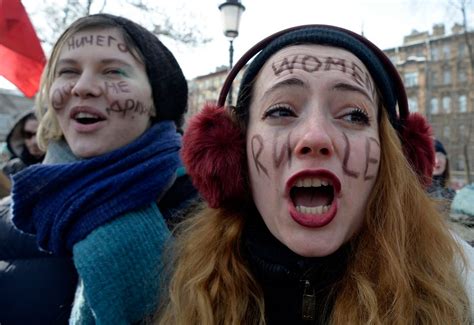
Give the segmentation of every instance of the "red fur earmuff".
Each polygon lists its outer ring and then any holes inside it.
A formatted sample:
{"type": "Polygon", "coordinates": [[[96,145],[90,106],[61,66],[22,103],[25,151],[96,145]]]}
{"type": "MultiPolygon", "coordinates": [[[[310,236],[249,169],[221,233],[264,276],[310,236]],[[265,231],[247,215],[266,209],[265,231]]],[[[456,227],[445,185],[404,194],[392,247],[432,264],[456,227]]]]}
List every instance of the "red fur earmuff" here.
{"type": "Polygon", "coordinates": [[[243,201],[246,192],[245,143],[244,137],[239,127],[232,119],[227,110],[222,107],[208,104],[196,115],[191,118],[183,138],[182,158],[195,187],[199,190],[200,194],[208,203],[210,207],[217,208],[223,205],[233,205],[243,201]]]}
{"type": "Polygon", "coordinates": [[[421,115],[417,113],[411,113],[406,120],[399,134],[402,142],[402,146],[405,154],[412,167],[417,174],[421,183],[425,186],[429,186],[431,183],[433,169],[435,162],[435,153],[434,149],[432,128],[425,118],[421,115]]]}

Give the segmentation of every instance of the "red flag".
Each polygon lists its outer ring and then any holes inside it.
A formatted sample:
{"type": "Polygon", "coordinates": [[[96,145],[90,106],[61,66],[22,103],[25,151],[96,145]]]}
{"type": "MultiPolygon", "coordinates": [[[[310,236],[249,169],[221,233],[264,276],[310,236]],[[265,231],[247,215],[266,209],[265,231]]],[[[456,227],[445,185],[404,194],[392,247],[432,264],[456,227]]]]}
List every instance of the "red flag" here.
{"type": "Polygon", "coordinates": [[[0,74],[12,83],[16,85],[27,97],[33,97],[38,89],[41,75],[46,61],[44,53],[39,40],[26,12],[20,0],[0,0],[0,74]]]}

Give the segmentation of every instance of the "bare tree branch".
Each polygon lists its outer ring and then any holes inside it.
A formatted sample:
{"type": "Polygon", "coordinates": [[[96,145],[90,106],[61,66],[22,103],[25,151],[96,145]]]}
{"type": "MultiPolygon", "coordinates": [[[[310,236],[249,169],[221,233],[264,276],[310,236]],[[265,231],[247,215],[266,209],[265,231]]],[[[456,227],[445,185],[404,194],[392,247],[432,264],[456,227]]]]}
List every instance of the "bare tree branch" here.
{"type": "MultiPolygon", "coordinates": [[[[56,1],[50,0],[46,0],[42,10],[33,14],[33,19],[38,18],[38,21],[48,21],[48,25],[42,24],[37,24],[38,33],[41,40],[50,46],[52,46],[64,29],[75,20],[81,16],[108,11],[112,12],[118,8],[124,7],[126,11],[127,6],[145,17],[149,18],[139,22],[145,27],[149,28],[153,33],[159,36],[163,35],[178,42],[191,46],[196,46],[208,42],[212,39],[203,36],[197,23],[192,23],[192,19],[183,19],[182,15],[179,22],[174,21],[162,10],[155,5],[151,5],[147,2],[142,0],[117,0],[112,3],[102,0],[101,5],[98,5],[99,0],[67,0],[62,6],[56,1]]],[[[185,13],[186,9],[182,8],[181,12],[185,13]]]]}

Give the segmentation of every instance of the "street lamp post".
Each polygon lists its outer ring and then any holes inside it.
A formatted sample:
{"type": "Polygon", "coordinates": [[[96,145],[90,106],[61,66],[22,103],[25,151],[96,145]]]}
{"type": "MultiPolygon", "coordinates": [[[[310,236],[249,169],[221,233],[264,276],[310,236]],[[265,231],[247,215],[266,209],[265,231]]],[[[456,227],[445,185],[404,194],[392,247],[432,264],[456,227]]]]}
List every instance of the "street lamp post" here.
{"type": "MultiPolygon", "coordinates": [[[[229,71],[233,68],[233,54],[234,50],[233,45],[233,41],[238,35],[241,14],[246,8],[241,4],[240,0],[227,0],[218,7],[221,12],[221,14],[223,25],[223,31],[225,36],[228,37],[230,43],[229,52],[229,71]]],[[[228,104],[232,106],[232,85],[229,90],[228,100],[228,104]]]]}

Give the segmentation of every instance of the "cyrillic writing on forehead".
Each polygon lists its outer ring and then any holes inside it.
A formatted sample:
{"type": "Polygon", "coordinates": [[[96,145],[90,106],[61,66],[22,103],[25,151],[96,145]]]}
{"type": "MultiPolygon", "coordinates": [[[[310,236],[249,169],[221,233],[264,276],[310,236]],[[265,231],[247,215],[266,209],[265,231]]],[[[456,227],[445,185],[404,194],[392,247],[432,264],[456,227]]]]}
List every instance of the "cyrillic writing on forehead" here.
{"type": "Polygon", "coordinates": [[[128,48],[126,44],[121,42],[114,37],[110,35],[91,34],[93,35],[79,36],[74,35],[69,38],[67,42],[68,50],[72,50],[80,48],[80,47],[89,46],[112,47],[112,46],[116,47],[119,51],[123,52],[127,52],[128,48]]]}
{"type": "Polygon", "coordinates": [[[272,68],[275,76],[278,76],[284,72],[288,72],[291,74],[295,69],[299,69],[311,73],[322,71],[336,70],[349,75],[355,82],[373,92],[374,88],[371,77],[368,72],[355,62],[341,58],[326,56],[315,56],[303,54],[297,54],[285,57],[281,60],[272,62],[272,68]]]}

